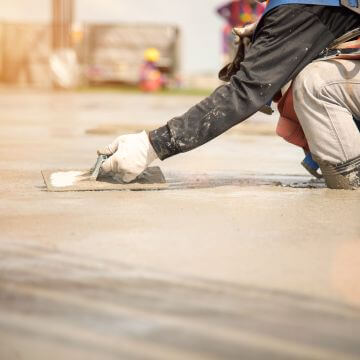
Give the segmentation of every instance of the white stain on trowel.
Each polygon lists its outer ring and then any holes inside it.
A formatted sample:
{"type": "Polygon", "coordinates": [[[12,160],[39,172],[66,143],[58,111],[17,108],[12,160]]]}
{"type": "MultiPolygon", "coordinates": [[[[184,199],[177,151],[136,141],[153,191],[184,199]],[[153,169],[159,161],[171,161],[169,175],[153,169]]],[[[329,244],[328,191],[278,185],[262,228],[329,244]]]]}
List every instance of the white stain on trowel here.
{"type": "Polygon", "coordinates": [[[83,172],[79,171],[69,171],[67,172],[58,172],[51,174],[50,179],[52,186],[57,187],[65,187],[70,186],[74,184],[78,181],[80,180],[80,176],[84,174],[83,172]]]}

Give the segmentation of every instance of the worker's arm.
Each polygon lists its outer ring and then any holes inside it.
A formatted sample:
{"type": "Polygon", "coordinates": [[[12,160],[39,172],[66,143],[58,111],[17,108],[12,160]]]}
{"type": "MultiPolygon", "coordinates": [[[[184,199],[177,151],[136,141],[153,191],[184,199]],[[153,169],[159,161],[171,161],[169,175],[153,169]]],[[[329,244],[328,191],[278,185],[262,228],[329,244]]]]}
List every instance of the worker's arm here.
{"type": "Polygon", "coordinates": [[[271,100],[276,92],[286,83],[296,75],[322,51],[335,38],[360,25],[359,17],[344,8],[333,8],[321,6],[291,5],[284,5],[273,10],[263,17],[258,27],[255,42],[247,54],[237,74],[231,78],[230,83],[220,87],[210,96],[184,114],[171,120],[164,126],[151,132],[148,137],[145,133],[133,135],[126,135],[118,139],[100,152],[111,156],[104,164],[102,168],[103,173],[116,173],[125,183],[134,179],[158,156],[162,160],[175,154],[193,149],[209,141],[250,116],[271,100]]]}
{"type": "Polygon", "coordinates": [[[263,17],[258,27],[255,41],[247,53],[239,71],[234,75],[229,83],[218,88],[211,95],[184,114],[169,121],[165,126],[150,132],[150,140],[158,156],[162,160],[178,153],[191,150],[207,142],[221,134],[230,128],[246,119],[259,110],[262,106],[270,101],[282,86],[295,76],[338,36],[353,26],[356,16],[352,17],[345,11],[341,20],[341,9],[335,23],[330,12],[325,21],[316,11],[324,13],[328,10],[321,6],[289,5],[284,5],[273,10],[263,17]]]}

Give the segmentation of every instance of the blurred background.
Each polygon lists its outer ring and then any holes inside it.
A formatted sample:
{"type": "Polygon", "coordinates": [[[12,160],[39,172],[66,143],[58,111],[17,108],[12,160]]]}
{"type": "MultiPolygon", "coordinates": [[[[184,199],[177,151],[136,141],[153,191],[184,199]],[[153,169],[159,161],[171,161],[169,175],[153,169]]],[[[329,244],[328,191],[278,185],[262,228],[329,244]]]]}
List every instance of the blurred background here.
{"type": "Polygon", "coordinates": [[[222,65],[231,60],[233,53],[231,27],[252,22],[261,14],[263,7],[253,0],[232,1],[226,0],[174,0],[170,2],[166,0],[32,0],[2,0],[0,15],[0,80],[3,84],[28,87],[72,89],[76,88],[102,85],[131,86],[139,88],[143,91],[153,91],[184,88],[211,89],[218,85],[217,73],[222,65]]]}

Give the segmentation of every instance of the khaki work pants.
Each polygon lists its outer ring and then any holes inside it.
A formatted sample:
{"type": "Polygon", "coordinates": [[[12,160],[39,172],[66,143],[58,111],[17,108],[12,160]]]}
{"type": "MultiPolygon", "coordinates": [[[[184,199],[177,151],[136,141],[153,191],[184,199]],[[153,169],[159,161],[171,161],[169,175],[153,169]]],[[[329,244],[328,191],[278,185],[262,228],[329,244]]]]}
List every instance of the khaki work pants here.
{"type": "Polygon", "coordinates": [[[360,60],[337,60],[320,61],[309,64],[295,79],[293,85],[294,107],[308,142],[312,154],[319,158],[332,164],[338,164],[351,160],[360,156],[360,133],[354,122],[353,117],[360,119],[360,60]]]}

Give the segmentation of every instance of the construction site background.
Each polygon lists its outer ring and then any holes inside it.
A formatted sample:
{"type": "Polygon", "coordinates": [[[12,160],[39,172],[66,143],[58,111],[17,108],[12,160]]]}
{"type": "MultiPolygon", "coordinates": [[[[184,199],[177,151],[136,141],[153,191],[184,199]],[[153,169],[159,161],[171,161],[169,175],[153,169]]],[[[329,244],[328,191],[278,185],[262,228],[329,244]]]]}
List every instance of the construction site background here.
{"type": "MultiPolygon", "coordinates": [[[[71,34],[72,41],[71,48],[76,55],[80,75],[76,83],[77,87],[97,83],[112,83],[137,84],[140,66],[143,60],[143,52],[150,47],[156,47],[161,53],[159,64],[162,71],[168,76],[170,84],[178,82],[180,71],[179,53],[180,49],[180,30],[176,26],[170,25],[130,24],[86,24],[75,27],[71,34]]],[[[16,23],[1,23],[0,28],[0,81],[5,84],[33,86],[43,88],[49,88],[53,86],[54,80],[54,70],[50,65],[50,60],[54,53],[52,46],[52,32],[51,25],[43,24],[16,23]]],[[[64,59],[62,66],[64,71],[71,71],[70,66],[64,59]]]]}

